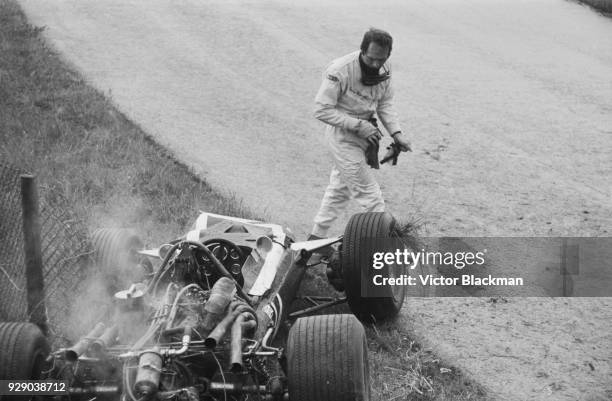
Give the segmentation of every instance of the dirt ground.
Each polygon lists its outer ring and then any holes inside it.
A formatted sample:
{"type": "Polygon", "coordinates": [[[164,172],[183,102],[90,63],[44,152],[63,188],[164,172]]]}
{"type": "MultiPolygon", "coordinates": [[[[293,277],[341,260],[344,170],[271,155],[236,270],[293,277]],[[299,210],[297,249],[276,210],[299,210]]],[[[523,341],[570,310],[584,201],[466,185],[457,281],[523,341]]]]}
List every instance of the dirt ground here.
{"type": "MultiPolygon", "coordinates": [[[[612,21],[572,2],[556,0],[529,1],[389,1],[373,3],[362,1],[232,1],[20,0],[32,23],[45,27],[48,39],[127,115],[219,189],[239,197],[256,212],[292,228],[299,238],[306,236],[327,182],[330,164],[323,142],[323,125],[311,118],[312,100],[320,82],[322,68],[335,57],[357,49],[364,30],[373,25],[387,29],[396,37],[392,57],[397,108],[405,131],[413,135],[414,153],[400,156],[399,166],[378,171],[389,211],[404,219],[420,218],[425,222],[424,236],[574,236],[609,237],[612,224],[612,79],[612,21]]],[[[608,298],[486,298],[411,298],[401,318],[417,338],[487,388],[499,400],[612,400],[612,300],[608,298]]]]}

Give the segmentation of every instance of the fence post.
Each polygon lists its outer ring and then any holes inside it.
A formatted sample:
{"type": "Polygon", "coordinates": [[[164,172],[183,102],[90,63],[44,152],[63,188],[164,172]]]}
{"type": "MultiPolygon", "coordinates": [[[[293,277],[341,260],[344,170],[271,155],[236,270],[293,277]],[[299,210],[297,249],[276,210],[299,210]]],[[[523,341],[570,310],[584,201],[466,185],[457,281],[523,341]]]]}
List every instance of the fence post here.
{"type": "Polygon", "coordinates": [[[25,257],[25,268],[27,295],[27,311],[30,322],[37,324],[46,336],[48,333],[48,322],[46,314],[43,272],[41,237],[41,227],[38,203],[38,195],[34,176],[30,175],[21,175],[21,184],[23,219],[24,247],[25,257]]]}

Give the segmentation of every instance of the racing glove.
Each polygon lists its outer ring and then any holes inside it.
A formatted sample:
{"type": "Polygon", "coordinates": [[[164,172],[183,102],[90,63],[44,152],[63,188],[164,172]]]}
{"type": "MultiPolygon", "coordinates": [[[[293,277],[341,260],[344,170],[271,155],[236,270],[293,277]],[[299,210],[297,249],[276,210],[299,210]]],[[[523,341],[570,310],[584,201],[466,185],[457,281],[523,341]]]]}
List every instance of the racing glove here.
{"type": "Polygon", "coordinates": [[[379,148],[379,144],[377,143],[375,144],[370,144],[367,149],[365,153],[367,163],[371,168],[378,169],[380,168],[379,157],[378,159],[379,148]]]}
{"type": "Polygon", "coordinates": [[[379,129],[370,122],[364,120],[360,120],[357,127],[356,134],[362,138],[366,140],[372,145],[378,145],[379,140],[382,138],[382,134],[379,129]]]}

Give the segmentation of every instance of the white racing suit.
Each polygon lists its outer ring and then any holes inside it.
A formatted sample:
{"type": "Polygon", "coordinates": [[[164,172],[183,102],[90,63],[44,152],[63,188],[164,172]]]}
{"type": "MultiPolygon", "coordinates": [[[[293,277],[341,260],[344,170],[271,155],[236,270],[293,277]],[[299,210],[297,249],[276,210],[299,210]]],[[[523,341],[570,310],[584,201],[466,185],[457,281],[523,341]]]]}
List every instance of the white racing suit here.
{"type": "MultiPolygon", "coordinates": [[[[359,61],[360,52],[357,51],[335,60],[325,70],[321,86],[316,96],[314,116],[318,119],[327,124],[325,133],[333,159],[333,166],[330,176],[330,181],[323,197],[319,211],[315,217],[312,234],[321,237],[327,237],[330,226],[345,209],[351,198],[355,199],[363,211],[384,211],[384,202],[380,188],[366,160],[365,152],[369,143],[355,132],[363,120],[368,120],[376,114],[388,132],[393,133],[401,130],[398,122],[398,118],[393,106],[393,92],[390,79],[372,86],[366,86],[361,83],[361,71],[359,61]]],[[[382,68],[391,71],[388,61],[382,68]]]]}

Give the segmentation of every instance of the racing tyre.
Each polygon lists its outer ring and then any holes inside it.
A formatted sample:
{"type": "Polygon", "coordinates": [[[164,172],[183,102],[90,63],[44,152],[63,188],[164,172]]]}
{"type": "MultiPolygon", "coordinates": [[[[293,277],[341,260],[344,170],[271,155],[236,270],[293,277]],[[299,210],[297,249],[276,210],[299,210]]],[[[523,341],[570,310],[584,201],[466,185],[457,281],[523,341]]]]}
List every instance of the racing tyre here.
{"type": "Polygon", "coordinates": [[[92,236],[92,240],[94,251],[94,258],[99,271],[104,277],[107,284],[107,289],[110,294],[134,282],[140,281],[144,278],[145,270],[149,270],[140,264],[141,259],[137,252],[143,248],[143,243],[133,230],[125,229],[110,229],[99,229],[94,232],[92,236]]]}
{"type": "Polygon", "coordinates": [[[45,361],[50,351],[50,347],[46,338],[36,324],[20,322],[0,322],[0,380],[7,380],[15,379],[26,380],[35,380],[40,379],[45,366],[45,361]]]}
{"type": "Polygon", "coordinates": [[[363,326],[352,314],[320,315],[298,319],[290,330],[287,345],[287,365],[289,397],[293,401],[370,401],[370,387],[366,338],[363,326]]]}
{"type": "Polygon", "coordinates": [[[341,256],[342,275],[344,283],[347,300],[351,310],[357,317],[365,321],[379,321],[394,317],[401,309],[405,296],[405,289],[404,285],[383,286],[376,288],[375,296],[363,297],[362,288],[372,288],[372,279],[374,274],[379,274],[383,277],[399,277],[402,270],[397,265],[385,266],[379,270],[373,270],[373,253],[378,252],[394,251],[391,240],[387,241],[385,239],[399,236],[399,232],[395,218],[388,212],[367,212],[353,215],[346,226],[343,238],[341,256]],[[380,248],[383,244],[390,249],[380,248]]]}

